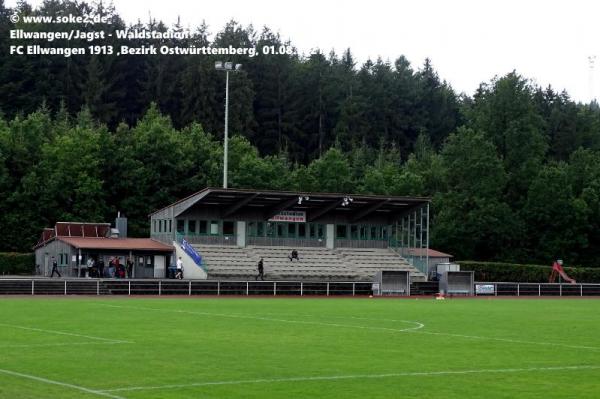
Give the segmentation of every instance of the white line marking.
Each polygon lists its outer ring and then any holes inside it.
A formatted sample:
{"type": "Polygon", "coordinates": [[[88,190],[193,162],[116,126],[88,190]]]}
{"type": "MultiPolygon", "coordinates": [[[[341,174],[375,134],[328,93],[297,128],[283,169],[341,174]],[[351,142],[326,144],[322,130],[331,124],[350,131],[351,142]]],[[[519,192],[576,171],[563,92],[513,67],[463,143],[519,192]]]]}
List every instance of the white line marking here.
{"type": "Polygon", "coordinates": [[[0,349],[4,349],[9,350],[15,348],[37,348],[50,347],[71,346],[75,346],[98,345],[114,345],[123,344],[126,342],[78,342],[74,343],[59,343],[37,344],[26,344],[4,345],[0,345],[0,349]]]}
{"type": "Polygon", "coordinates": [[[129,341],[111,339],[107,338],[92,336],[85,335],[54,330],[49,330],[37,328],[29,327],[14,325],[10,324],[0,323],[0,326],[13,328],[32,331],[48,333],[62,335],[78,337],[107,342],[112,343],[134,343],[129,341]]]}
{"type": "Polygon", "coordinates": [[[372,379],[402,377],[433,376],[456,375],[478,374],[489,373],[512,373],[533,372],[556,371],[583,370],[591,370],[600,369],[599,365],[581,365],[578,366],[542,367],[520,368],[492,369],[468,370],[456,370],[413,372],[405,372],[381,374],[368,374],[348,375],[326,376],[300,377],[296,377],[265,379],[245,380],[218,381],[168,385],[158,386],[137,386],[117,388],[100,391],[101,392],[119,392],[149,390],[159,390],[196,387],[228,385],[255,384],[268,383],[291,382],[318,381],[328,381],[358,379],[372,379]]]}
{"type": "Polygon", "coordinates": [[[466,335],[450,333],[435,332],[423,331],[416,331],[406,331],[415,333],[424,334],[442,336],[447,336],[451,337],[472,339],[483,340],[489,340],[512,343],[519,344],[533,345],[548,346],[560,347],[572,349],[583,349],[587,350],[600,351],[600,348],[596,347],[585,346],[565,344],[552,342],[541,342],[529,341],[517,340],[505,338],[487,337],[470,335],[466,335]]]}
{"type": "Polygon", "coordinates": [[[99,304],[99,306],[104,306],[118,308],[129,309],[175,313],[179,313],[197,315],[222,317],[231,318],[238,318],[255,320],[272,321],[285,323],[317,325],[337,327],[348,328],[353,328],[371,330],[375,330],[399,332],[413,331],[425,327],[422,323],[411,321],[406,322],[414,324],[417,326],[403,329],[398,329],[382,327],[349,325],[343,324],[296,320],[279,319],[267,317],[252,316],[232,314],[213,313],[179,310],[153,308],[126,306],[99,304]]]}
{"type": "Polygon", "coordinates": [[[0,369],[0,373],[4,374],[18,377],[32,380],[48,384],[69,388],[80,391],[96,395],[110,398],[115,399],[125,399],[125,398],[102,391],[95,390],[76,385],[65,383],[44,378],[22,373],[4,369],[0,369]]]}
{"type": "Polygon", "coordinates": [[[384,327],[364,326],[348,325],[342,324],[280,319],[265,317],[231,314],[226,314],[177,310],[127,306],[103,304],[98,304],[98,306],[104,306],[117,308],[156,311],[172,313],[180,313],[211,316],[235,318],[250,319],[291,323],[317,325],[374,330],[397,332],[404,332],[461,338],[505,342],[516,344],[533,345],[557,347],[572,349],[578,349],[600,351],[600,347],[574,345],[551,342],[541,342],[517,340],[506,338],[487,337],[449,333],[423,331],[425,324],[415,321],[395,320],[400,322],[413,323],[416,327],[401,329],[388,328],[384,327]]]}

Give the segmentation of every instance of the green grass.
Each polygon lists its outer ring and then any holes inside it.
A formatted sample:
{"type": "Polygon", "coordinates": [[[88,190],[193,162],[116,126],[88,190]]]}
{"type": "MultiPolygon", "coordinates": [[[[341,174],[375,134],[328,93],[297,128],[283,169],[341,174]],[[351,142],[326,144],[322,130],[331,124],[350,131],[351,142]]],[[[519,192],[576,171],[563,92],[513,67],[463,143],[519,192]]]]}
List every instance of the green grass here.
{"type": "Polygon", "coordinates": [[[425,299],[271,299],[77,298],[0,298],[0,398],[213,398],[600,398],[600,300],[513,300],[459,299],[440,301],[425,299]],[[106,391],[132,387],[146,388],[137,390],[106,391]]]}

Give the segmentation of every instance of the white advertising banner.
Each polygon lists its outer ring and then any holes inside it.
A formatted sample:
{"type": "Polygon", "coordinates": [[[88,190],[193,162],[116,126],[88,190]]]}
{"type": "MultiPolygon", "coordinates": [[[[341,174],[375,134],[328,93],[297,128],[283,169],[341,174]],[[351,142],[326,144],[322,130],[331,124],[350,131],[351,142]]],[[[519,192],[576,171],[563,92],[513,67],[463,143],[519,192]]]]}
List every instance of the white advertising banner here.
{"type": "Polygon", "coordinates": [[[287,222],[306,223],[306,211],[282,211],[274,216],[268,220],[270,221],[279,222],[287,222]]]}

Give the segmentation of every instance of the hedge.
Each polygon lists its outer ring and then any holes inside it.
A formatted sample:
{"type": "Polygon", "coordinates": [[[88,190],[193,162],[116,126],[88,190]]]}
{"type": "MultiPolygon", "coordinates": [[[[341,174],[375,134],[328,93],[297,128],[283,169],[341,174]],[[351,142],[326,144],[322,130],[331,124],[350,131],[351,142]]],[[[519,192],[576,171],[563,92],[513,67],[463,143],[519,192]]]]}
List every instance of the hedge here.
{"type": "Polygon", "coordinates": [[[35,255],[32,253],[13,253],[15,252],[4,253],[0,252],[0,275],[33,275],[35,271],[35,255]]]}
{"type": "MultiPolygon", "coordinates": [[[[475,281],[502,282],[524,282],[547,283],[553,267],[548,266],[525,264],[518,264],[495,262],[465,261],[459,261],[461,270],[470,271],[475,271],[475,281]]],[[[581,283],[600,283],[600,268],[569,267],[565,267],[564,270],[570,277],[581,283]]]]}

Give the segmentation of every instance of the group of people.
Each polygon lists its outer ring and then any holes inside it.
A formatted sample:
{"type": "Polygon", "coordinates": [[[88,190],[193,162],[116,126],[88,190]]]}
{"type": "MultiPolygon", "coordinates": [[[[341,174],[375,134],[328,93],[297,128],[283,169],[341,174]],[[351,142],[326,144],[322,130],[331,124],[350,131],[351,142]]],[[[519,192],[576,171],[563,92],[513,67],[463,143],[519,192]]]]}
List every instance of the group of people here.
{"type": "MultiPolygon", "coordinates": [[[[258,273],[255,279],[256,281],[260,278],[263,282],[264,280],[264,259],[262,256],[257,264],[257,269],[258,273]]],[[[294,260],[300,261],[299,254],[297,250],[293,249],[288,257],[291,263],[294,260]]]]}
{"type": "MultiPolygon", "coordinates": [[[[97,261],[95,257],[90,256],[86,262],[87,274],[88,277],[104,278],[133,278],[133,269],[134,263],[130,256],[128,257],[125,264],[121,264],[120,257],[111,257],[107,268],[102,257],[97,261]]],[[[58,269],[58,264],[56,259],[54,256],[51,258],[52,266],[51,279],[56,274],[60,277],[62,277],[58,269]]]]}

